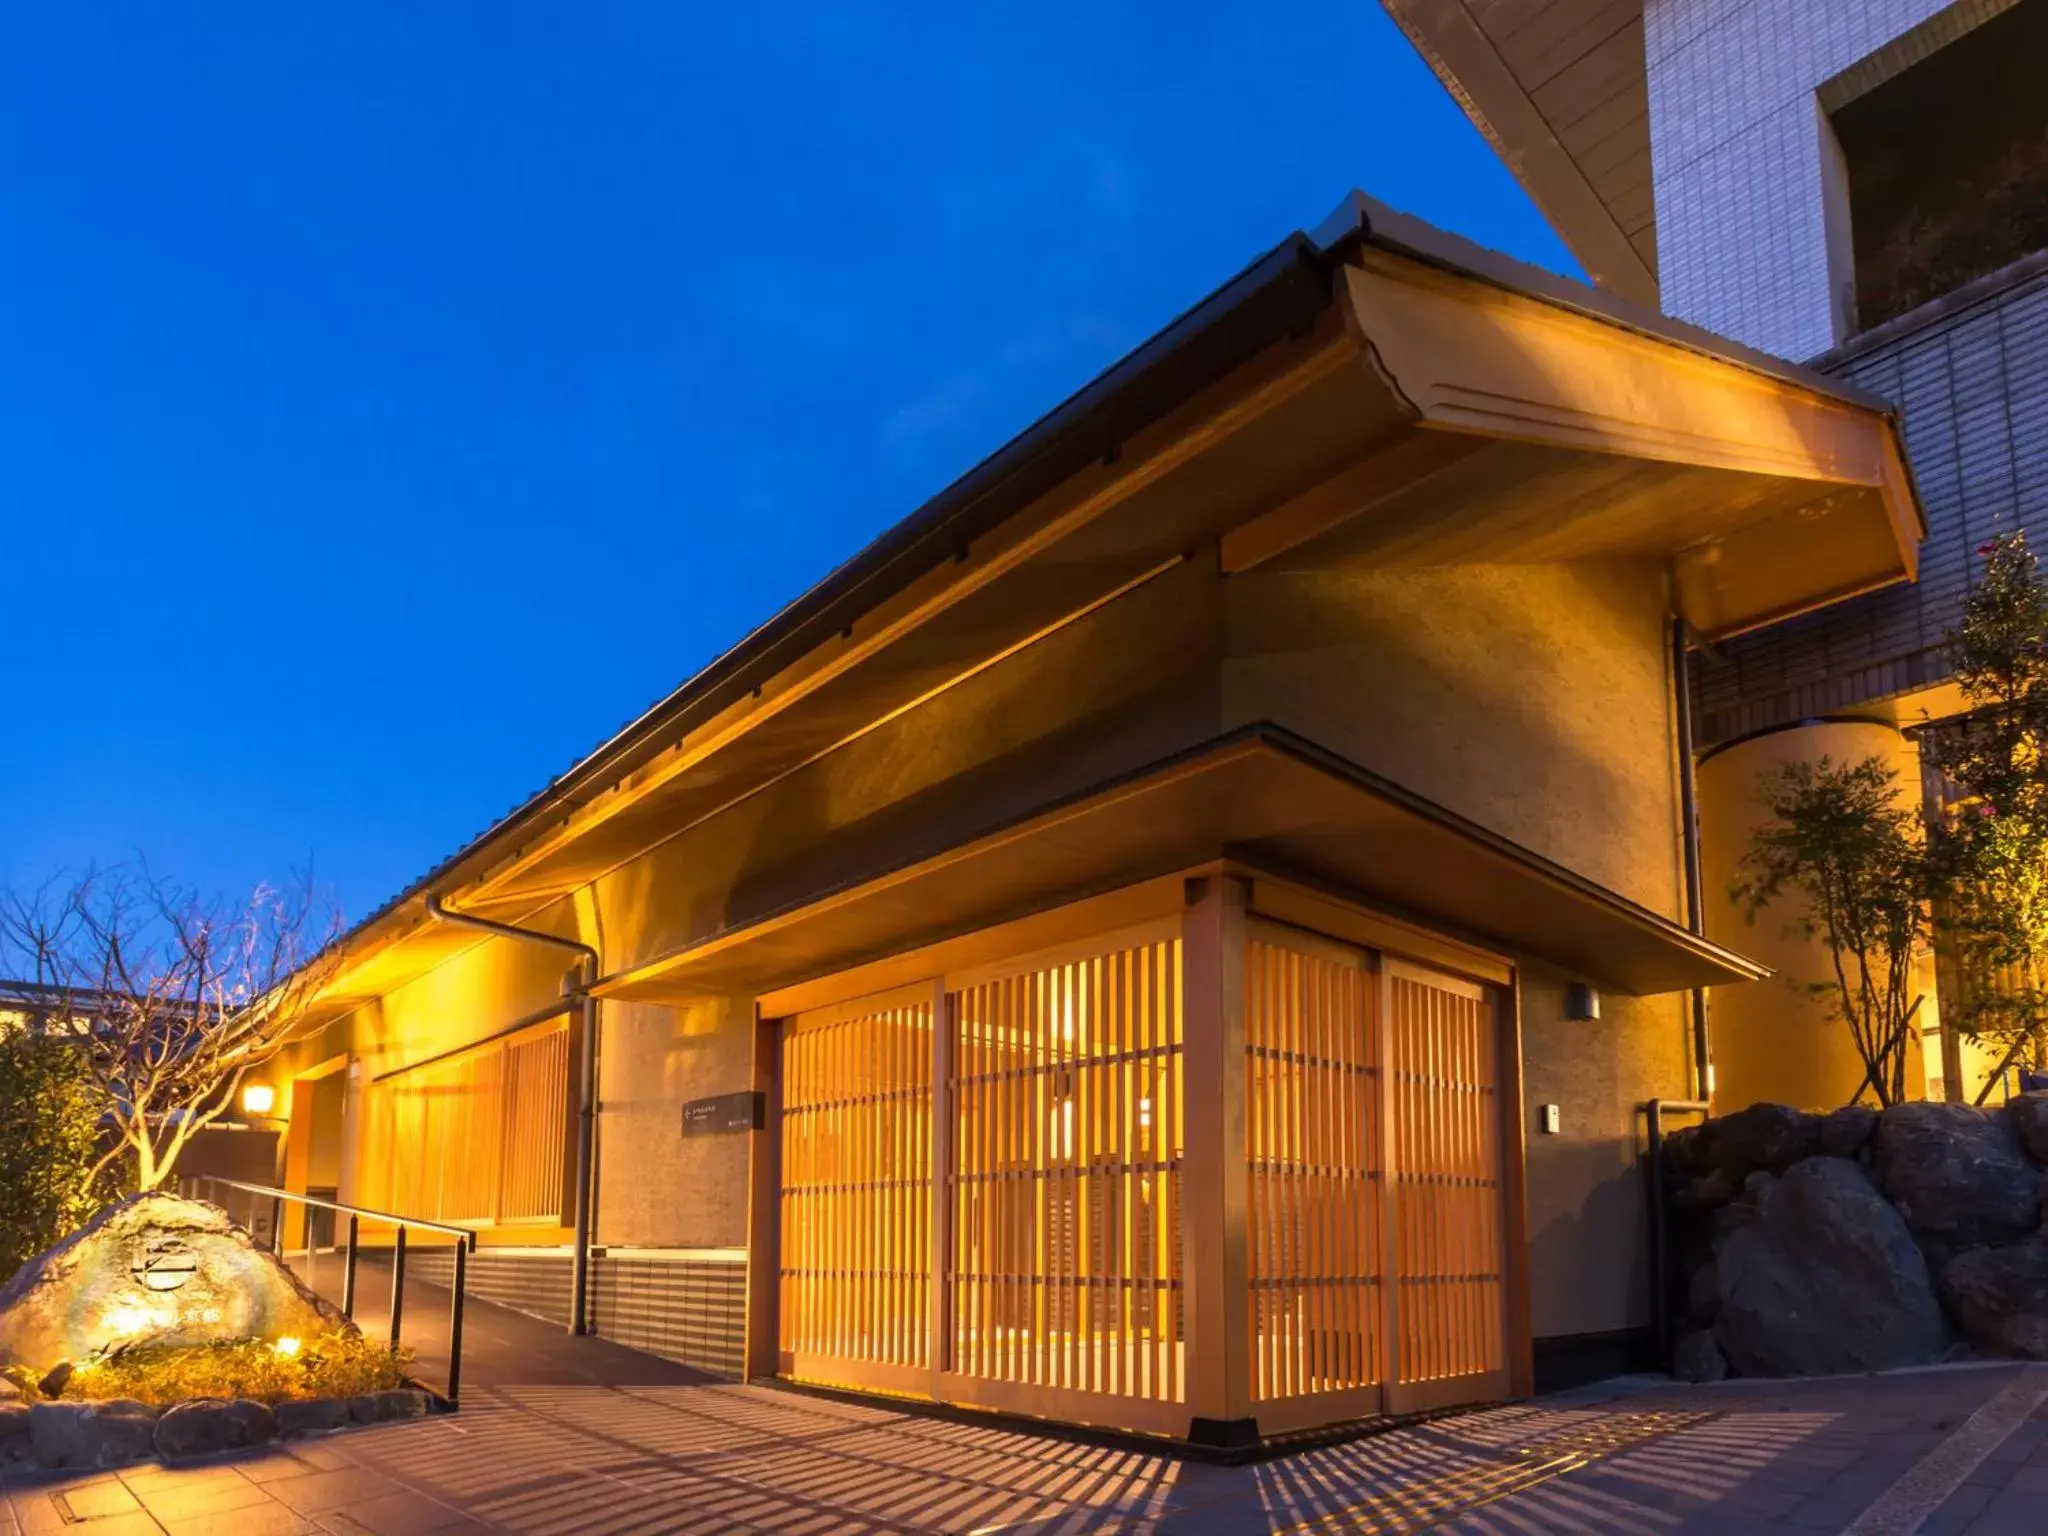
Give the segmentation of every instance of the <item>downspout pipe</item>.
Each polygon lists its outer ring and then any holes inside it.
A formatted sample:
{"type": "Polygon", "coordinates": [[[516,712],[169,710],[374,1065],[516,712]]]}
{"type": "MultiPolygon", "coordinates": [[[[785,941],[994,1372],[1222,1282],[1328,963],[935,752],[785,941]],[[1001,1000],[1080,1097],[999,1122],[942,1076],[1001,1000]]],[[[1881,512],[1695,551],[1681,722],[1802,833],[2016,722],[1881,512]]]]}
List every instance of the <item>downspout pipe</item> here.
{"type": "Polygon", "coordinates": [[[446,908],[441,897],[429,892],[425,908],[431,918],[508,939],[543,944],[573,953],[577,958],[574,984],[568,987],[569,999],[579,1015],[582,1036],[579,1063],[571,1317],[568,1331],[575,1335],[587,1334],[587,1298],[593,1218],[591,1195],[594,1172],[597,1027],[597,1000],[591,992],[599,973],[600,955],[593,946],[543,931],[515,926],[446,908]]]}
{"type": "MultiPolygon", "coordinates": [[[[1690,681],[1690,629],[1684,617],[1673,616],[1671,627],[1671,673],[1673,678],[1687,928],[1696,935],[1705,935],[1703,878],[1696,787],[1694,735],[1690,681]]],[[[1695,1099],[1703,1103],[1712,1099],[1712,1069],[1706,989],[1694,987],[1691,996],[1695,1099]]]]}

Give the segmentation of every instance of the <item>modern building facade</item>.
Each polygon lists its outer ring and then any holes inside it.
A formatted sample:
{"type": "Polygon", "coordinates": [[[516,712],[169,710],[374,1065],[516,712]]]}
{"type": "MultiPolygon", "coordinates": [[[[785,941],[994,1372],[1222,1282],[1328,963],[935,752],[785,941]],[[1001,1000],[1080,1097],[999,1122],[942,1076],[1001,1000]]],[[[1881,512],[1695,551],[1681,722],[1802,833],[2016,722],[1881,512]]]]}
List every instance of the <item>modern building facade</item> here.
{"type": "MultiPolygon", "coordinates": [[[[1814,954],[1770,928],[1747,928],[1720,896],[1753,819],[1756,771],[1775,761],[1882,754],[1917,788],[1921,775],[1911,730],[1958,707],[1941,653],[1980,546],[1996,530],[2023,529],[2048,547],[2048,122],[2040,72],[2048,54],[2048,2],[2036,0],[1386,0],[1389,10],[1496,146],[1598,284],[1884,397],[1896,407],[1930,524],[1921,579],[1693,650],[1693,678],[1710,932],[1771,962],[1791,981],[1818,976],[1814,954]]],[[[1778,984],[1715,997],[1712,1031],[1720,1096],[1735,1105],[1766,1098],[1823,1106],[1847,1100],[1863,1075],[1845,1035],[1790,986],[1778,984]]],[[[1939,1029],[1941,991],[1956,979],[1930,957],[1923,981],[1924,1079],[1931,1094],[1975,1097],[1994,1062],[1939,1029]]]]}
{"type": "Polygon", "coordinates": [[[1755,982],[1763,967],[1698,930],[1682,636],[1722,640],[1841,596],[1911,579],[1923,528],[1893,419],[1874,396],[1499,258],[1354,196],[1316,234],[1293,236],[355,929],[312,1036],[281,1064],[286,1179],[369,1207],[479,1226],[474,1292],[712,1368],[1213,1442],[1525,1392],[1578,1357],[1623,1349],[1649,1322],[1642,1107],[1701,1091],[1694,991],[1755,982]]]}

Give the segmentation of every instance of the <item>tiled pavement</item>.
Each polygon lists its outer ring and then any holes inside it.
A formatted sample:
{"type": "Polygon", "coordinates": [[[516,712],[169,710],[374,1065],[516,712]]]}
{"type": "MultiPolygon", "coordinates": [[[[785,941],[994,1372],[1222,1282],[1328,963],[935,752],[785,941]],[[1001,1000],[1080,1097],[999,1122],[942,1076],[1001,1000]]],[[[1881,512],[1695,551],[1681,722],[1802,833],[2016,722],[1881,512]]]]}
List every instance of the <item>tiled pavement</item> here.
{"type": "Polygon", "coordinates": [[[1463,1533],[1817,1533],[1855,1528],[1863,1536],[1915,1529],[1887,1514],[1888,1490],[1989,1405],[2014,1405],[2014,1427],[1992,1422],[1982,1457],[1918,1530],[1979,1536],[2048,1530],[2048,1374],[2006,1364],[1828,1381],[1691,1388],[1629,1383],[1442,1420],[1239,1469],[752,1387],[697,1385],[482,1387],[456,1416],[339,1434],[194,1468],[152,1467],[9,1486],[0,1532],[190,1533],[518,1531],[543,1536],[668,1531],[824,1536],[838,1532],[1166,1533],[1404,1531],[1436,1528],[1463,1533]]]}

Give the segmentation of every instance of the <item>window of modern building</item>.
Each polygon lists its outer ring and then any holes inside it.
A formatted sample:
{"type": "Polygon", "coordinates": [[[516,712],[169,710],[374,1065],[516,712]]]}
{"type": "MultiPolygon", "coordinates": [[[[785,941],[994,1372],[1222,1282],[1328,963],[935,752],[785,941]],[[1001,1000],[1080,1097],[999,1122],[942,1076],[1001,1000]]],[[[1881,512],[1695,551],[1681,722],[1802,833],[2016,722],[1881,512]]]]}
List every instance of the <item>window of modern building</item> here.
{"type": "Polygon", "coordinates": [[[1896,71],[1832,111],[1831,122],[1841,147],[1853,233],[1856,324],[1866,330],[2048,246],[2048,96],[2042,64],[2048,60],[2048,0],[2023,0],[1896,71]]]}

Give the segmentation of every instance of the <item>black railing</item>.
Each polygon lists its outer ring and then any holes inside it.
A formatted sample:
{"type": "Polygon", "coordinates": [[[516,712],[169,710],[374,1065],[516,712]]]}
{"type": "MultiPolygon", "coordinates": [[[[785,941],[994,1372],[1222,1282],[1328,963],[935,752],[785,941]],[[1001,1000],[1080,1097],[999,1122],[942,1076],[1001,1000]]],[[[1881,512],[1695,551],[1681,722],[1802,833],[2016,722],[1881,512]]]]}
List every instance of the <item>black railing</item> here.
{"type": "Polygon", "coordinates": [[[1653,1099],[1642,1106],[1646,1118],[1648,1150],[1647,1158],[1652,1294],[1652,1326],[1657,1360],[1663,1370],[1671,1367],[1675,1342],[1674,1316],[1682,1315],[1682,1305],[1678,1296],[1679,1274],[1678,1256],[1672,1238],[1669,1199],[1669,1173],[1665,1166],[1667,1132],[1665,1118],[1674,1114],[1707,1117],[1711,1106],[1705,1101],[1653,1099]]]}
{"type": "MultiPolygon", "coordinates": [[[[364,1208],[291,1191],[210,1175],[200,1175],[183,1181],[189,1187],[240,1192],[247,1197],[244,1226],[254,1234],[257,1201],[270,1203],[270,1247],[282,1261],[286,1252],[283,1240],[283,1212],[286,1202],[347,1216],[341,1311],[352,1323],[355,1310],[362,1221],[384,1224],[393,1227],[389,1344],[394,1353],[400,1347],[409,1228],[430,1231],[454,1238],[449,1325],[449,1355],[445,1401],[450,1409],[458,1406],[468,1254],[476,1248],[476,1233],[472,1228],[364,1208]]],[[[233,1217],[233,1207],[228,1199],[215,1201],[233,1217]]],[[[313,1251],[309,1221],[307,1255],[310,1268],[313,1251]]]]}

